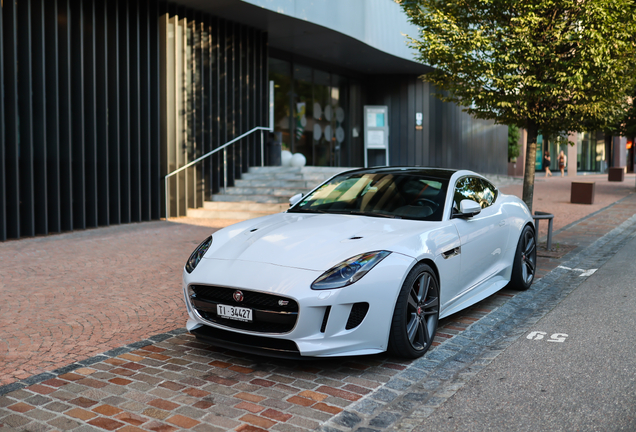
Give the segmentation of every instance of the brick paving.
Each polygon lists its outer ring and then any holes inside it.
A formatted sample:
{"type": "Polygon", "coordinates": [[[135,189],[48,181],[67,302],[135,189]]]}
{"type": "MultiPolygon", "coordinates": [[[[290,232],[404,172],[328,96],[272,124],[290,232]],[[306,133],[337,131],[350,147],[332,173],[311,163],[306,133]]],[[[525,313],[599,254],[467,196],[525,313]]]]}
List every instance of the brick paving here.
{"type": "Polygon", "coordinates": [[[97,229],[46,237],[0,243],[0,386],[66,365],[147,337],[183,326],[187,316],[180,296],[181,274],[184,262],[192,251],[209,233],[210,228],[163,222],[152,222],[97,229]]]}
{"type": "MultiPolygon", "coordinates": [[[[0,247],[0,387],[0,430],[78,430],[163,431],[184,430],[209,431],[311,430],[326,424],[345,428],[361,426],[360,415],[376,412],[366,424],[376,430],[388,427],[423,396],[409,392],[399,407],[374,415],[400,393],[422,379],[422,370],[454,353],[495,315],[526,295],[504,290],[462,313],[442,320],[434,348],[423,358],[412,363],[383,355],[298,362],[274,360],[213,348],[200,343],[182,329],[185,319],[180,286],[181,267],[192,249],[211,231],[210,227],[164,222],[152,222],[1,243],[0,247]]],[[[604,202],[605,208],[584,207],[587,212],[579,222],[558,225],[555,241],[575,246],[575,250],[561,259],[539,258],[540,277],[549,272],[636,213],[636,195],[623,183],[616,187],[625,191],[604,202]]],[[[551,211],[557,215],[571,213],[565,202],[551,211]]],[[[561,179],[548,179],[556,190],[561,179]]]]}
{"type": "MultiPolygon", "coordinates": [[[[554,230],[556,231],[589,215],[604,208],[634,192],[636,185],[636,176],[632,174],[626,174],[624,182],[609,182],[606,174],[566,177],[555,176],[546,178],[541,176],[535,177],[535,182],[533,206],[533,211],[542,211],[551,213],[555,215],[554,224],[554,230]],[[584,204],[570,204],[570,193],[572,181],[581,182],[594,182],[596,190],[594,204],[590,205],[584,204]]],[[[522,194],[522,183],[511,184],[500,188],[504,193],[515,195],[521,198],[522,194]]],[[[541,221],[539,234],[543,238],[547,233],[547,221],[541,221]]]]}

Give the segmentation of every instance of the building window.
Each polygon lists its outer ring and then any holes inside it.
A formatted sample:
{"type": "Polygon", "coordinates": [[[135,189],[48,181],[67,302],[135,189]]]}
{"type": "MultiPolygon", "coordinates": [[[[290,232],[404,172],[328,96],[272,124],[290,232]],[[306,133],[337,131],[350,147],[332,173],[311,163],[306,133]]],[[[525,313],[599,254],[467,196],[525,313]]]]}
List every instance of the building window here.
{"type": "Polygon", "coordinates": [[[275,133],[282,144],[284,150],[304,154],[308,165],[323,166],[350,166],[354,145],[361,145],[358,132],[351,129],[352,120],[359,117],[356,110],[360,110],[360,86],[348,78],[322,70],[273,58],[269,58],[269,77],[274,83],[274,117],[275,133]],[[352,98],[356,103],[349,103],[352,98]]]}

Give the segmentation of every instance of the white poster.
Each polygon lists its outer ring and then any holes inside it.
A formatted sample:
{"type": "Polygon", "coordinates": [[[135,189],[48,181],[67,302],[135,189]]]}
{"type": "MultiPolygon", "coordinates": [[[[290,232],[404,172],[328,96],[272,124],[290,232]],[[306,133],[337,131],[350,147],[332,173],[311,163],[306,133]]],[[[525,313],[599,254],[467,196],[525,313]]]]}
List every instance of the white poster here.
{"type": "Polygon", "coordinates": [[[374,112],[368,112],[367,115],[367,127],[377,127],[376,120],[376,113],[374,112]]]}
{"type": "Polygon", "coordinates": [[[385,134],[383,130],[371,130],[367,132],[367,148],[374,149],[385,149],[385,134]]]}

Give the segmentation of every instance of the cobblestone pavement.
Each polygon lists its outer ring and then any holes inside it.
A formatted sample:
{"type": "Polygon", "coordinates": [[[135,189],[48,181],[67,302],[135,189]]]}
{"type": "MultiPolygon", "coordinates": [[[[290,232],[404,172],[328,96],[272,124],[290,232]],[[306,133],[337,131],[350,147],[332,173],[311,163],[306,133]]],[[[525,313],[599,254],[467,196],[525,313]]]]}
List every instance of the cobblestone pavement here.
{"type": "Polygon", "coordinates": [[[636,196],[632,194],[576,223],[562,227],[554,241],[575,245],[575,250],[561,259],[540,258],[539,264],[543,277],[523,294],[504,290],[464,312],[442,320],[435,347],[421,359],[409,363],[385,355],[302,362],[286,362],[215,349],[199,343],[182,329],[185,320],[180,291],[180,274],[183,261],[211,228],[161,222],[122,226],[0,244],[0,386],[0,430],[119,430],[123,431],[224,430],[254,431],[265,430],[411,430],[503,350],[584,279],[563,268],[599,268],[635,230],[636,196]]]}

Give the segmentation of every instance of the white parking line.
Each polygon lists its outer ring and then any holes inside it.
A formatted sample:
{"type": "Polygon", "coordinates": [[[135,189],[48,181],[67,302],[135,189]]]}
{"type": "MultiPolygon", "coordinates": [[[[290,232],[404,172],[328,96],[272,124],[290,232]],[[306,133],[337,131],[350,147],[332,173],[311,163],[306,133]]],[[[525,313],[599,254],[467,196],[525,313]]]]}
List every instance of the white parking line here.
{"type": "Polygon", "coordinates": [[[556,268],[561,268],[566,270],[580,272],[579,277],[585,277],[590,276],[595,273],[598,269],[591,269],[587,270],[576,268],[572,269],[564,266],[559,266],[556,268]]]}

